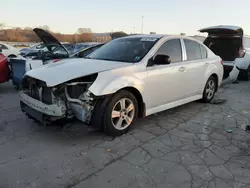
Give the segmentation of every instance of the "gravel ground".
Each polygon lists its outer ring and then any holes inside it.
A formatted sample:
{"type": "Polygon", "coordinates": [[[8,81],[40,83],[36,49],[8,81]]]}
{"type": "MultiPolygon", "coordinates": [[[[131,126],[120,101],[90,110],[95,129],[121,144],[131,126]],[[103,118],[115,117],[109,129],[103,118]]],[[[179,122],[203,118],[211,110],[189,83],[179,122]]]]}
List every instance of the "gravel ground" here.
{"type": "Polygon", "coordinates": [[[240,82],[220,89],[217,98],[228,99],[224,104],[204,104],[197,102],[192,103],[148,117],[135,123],[129,133],[120,137],[112,138],[88,128],[86,125],[76,122],[63,127],[57,126],[44,127],[29,119],[20,111],[18,95],[10,83],[0,85],[0,188],[10,187],[17,188],[37,187],[46,188],[62,187],[93,188],[99,187],[106,188],[167,188],[250,188],[250,134],[243,129],[250,121],[250,82],[240,82]]]}

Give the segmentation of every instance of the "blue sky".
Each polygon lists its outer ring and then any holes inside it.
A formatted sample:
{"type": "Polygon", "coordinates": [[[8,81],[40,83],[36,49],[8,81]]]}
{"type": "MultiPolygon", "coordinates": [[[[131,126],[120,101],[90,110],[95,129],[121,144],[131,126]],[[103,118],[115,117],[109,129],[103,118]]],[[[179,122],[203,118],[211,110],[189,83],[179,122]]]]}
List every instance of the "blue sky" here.
{"type": "Polygon", "coordinates": [[[235,25],[243,27],[245,33],[250,35],[250,13],[249,9],[250,5],[250,0],[233,1],[227,0],[142,0],[127,0],[123,1],[119,0],[1,0],[0,7],[1,16],[0,22],[10,26],[31,27],[36,27],[42,25],[48,25],[52,31],[64,33],[75,33],[78,27],[90,28],[95,32],[101,32],[118,31],[122,30],[128,33],[132,32],[134,26],[136,32],[141,32],[141,17],[144,16],[144,25],[143,29],[144,33],[148,33],[152,31],[163,34],[178,34],[182,32],[189,34],[189,35],[198,34],[197,30],[203,27],[224,24],[235,25]]]}

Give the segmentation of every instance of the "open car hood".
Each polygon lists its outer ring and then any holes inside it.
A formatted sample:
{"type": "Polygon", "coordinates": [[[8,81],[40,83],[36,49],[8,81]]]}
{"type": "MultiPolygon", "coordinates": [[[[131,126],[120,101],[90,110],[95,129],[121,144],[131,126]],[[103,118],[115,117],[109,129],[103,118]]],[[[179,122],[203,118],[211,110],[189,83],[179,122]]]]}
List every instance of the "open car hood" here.
{"type": "Polygon", "coordinates": [[[199,31],[203,33],[206,32],[211,35],[216,34],[234,34],[243,35],[243,29],[237,26],[229,26],[225,25],[221,25],[219,26],[215,26],[204,28],[200,30],[199,31]]]}
{"type": "Polygon", "coordinates": [[[45,31],[44,30],[39,28],[36,28],[32,30],[36,33],[36,34],[42,41],[48,49],[50,51],[52,51],[51,47],[54,45],[60,46],[62,50],[63,50],[68,54],[69,54],[68,50],[53,36],[49,33],[45,31]]]}

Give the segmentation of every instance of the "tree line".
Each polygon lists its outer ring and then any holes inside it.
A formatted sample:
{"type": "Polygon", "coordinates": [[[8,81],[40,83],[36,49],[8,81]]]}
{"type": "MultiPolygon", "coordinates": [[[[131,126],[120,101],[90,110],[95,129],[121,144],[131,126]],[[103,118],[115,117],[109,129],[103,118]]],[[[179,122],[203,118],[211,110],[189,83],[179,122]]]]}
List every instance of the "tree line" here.
{"type": "MultiPolygon", "coordinates": [[[[9,29],[4,29],[0,27],[0,41],[19,42],[39,42],[40,40],[33,31],[31,27],[30,29],[29,27],[23,29],[18,27],[9,29]]],[[[41,28],[48,31],[56,38],[60,41],[63,42],[72,42],[70,43],[78,42],[90,42],[92,41],[92,37],[93,35],[91,30],[87,28],[88,29],[79,28],[76,34],[65,34],[57,33],[49,31],[49,28],[47,27],[39,27],[41,28]]]]}

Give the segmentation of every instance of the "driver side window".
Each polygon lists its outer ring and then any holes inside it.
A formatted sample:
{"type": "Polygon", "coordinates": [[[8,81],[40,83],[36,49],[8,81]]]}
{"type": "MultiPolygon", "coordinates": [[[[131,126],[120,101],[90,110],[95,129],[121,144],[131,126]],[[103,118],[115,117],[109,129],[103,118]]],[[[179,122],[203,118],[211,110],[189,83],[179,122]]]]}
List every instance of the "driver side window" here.
{"type": "Polygon", "coordinates": [[[179,39],[173,39],[169,40],[162,44],[162,45],[158,50],[154,56],[155,57],[157,55],[165,55],[170,57],[171,63],[180,62],[182,61],[182,54],[181,43],[179,39]]]}

